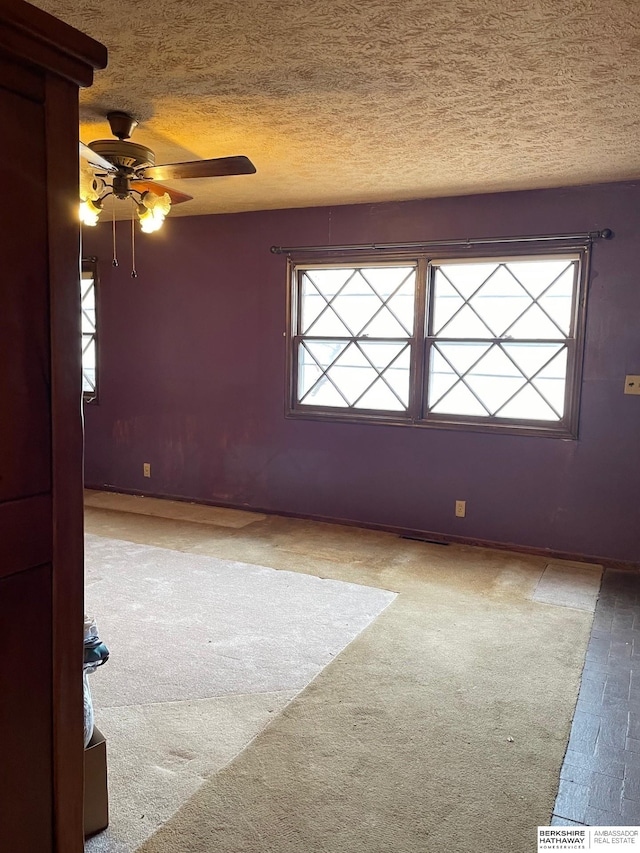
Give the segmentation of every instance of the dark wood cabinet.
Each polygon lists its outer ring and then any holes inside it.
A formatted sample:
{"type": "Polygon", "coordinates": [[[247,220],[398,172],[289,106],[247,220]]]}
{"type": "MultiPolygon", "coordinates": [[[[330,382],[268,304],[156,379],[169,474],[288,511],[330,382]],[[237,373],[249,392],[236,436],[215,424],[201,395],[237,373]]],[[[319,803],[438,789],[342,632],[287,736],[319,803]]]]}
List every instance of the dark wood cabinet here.
{"type": "Polygon", "coordinates": [[[83,584],[82,455],[78,192],[78,87],[92,83],[93,69],[106,66],[106,52],[101,45],[34,7],[17,0],[0,0],[0,371],[0,765],[0,850],[22,853],[81,853],[83,841],[82,820],[83,760],[82,659],[83,584]]]}

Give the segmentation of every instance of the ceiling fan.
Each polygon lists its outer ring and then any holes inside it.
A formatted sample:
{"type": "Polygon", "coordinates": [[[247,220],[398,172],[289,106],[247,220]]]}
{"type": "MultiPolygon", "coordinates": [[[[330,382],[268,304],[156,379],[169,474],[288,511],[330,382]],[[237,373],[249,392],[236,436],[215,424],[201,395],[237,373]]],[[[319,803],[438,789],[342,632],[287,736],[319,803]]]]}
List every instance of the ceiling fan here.
{"type": "Polygon", "coordinates": [[[189,201],[193,197],[157,182],[164,180],[230,176],[256,173],[256,168],[246,156],[235,156],[161,165],[156,165],[154,152],[143,145],[128,141],[138,124],[137,120],[125,112],[113,111],[106,115],[114,138],[91,141],[88,145],[80,143],[81,168],[80,183],[81,208],[80,217],[84,224],[96,225],[102,208],[103,201],[109,194],[120,200],[133,199],[142,229],[148,233],[159,229],[172,205],[189,201]]]}

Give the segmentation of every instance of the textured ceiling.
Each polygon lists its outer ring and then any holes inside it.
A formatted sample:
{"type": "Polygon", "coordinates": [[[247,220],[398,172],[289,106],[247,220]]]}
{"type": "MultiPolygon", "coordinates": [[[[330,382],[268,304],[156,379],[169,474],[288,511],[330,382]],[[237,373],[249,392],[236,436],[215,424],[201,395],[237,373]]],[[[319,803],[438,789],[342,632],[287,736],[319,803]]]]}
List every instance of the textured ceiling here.
{"type": "Polygon", "coordinates": [[[485,0],[352,0],[134,0],[37,0],[36,4],[104,43],[109,51],[109,68],[96,74],[95,87],[81,92],[82,141],[110,136],[104,116],[108,110],[130,110],[141,122],[132,139],[155,149],[157,163],[244,154],[256,164],[257,175],[167,182],[194,197],[171,215],[405,199],[640,178],[640,0],[485,0]]]}

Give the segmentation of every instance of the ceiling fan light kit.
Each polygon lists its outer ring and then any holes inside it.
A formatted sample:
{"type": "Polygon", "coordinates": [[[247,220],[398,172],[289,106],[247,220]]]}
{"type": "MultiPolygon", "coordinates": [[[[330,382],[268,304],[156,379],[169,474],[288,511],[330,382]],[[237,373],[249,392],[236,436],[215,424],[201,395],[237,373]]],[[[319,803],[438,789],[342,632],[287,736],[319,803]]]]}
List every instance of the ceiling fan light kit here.
{"type": "Polygon", "coordinates": [[[171,200],[169,194],[165,193],[161,196],[156,195],[148,191],[146,191],[141,194],[140,202],[137,207],[137,212],[141,227],[141,230],[145,233],[153,233],[161,228],[165,218],[171,207],[171,200]]]}
{"type": "Polygon", "coordinates": [[[80,220],[83,225],[93,226],[97,225],[99,216],[102,211],[102,199],[96,199],[86,198],[80,202],[80,220]]]}
{"type": "MultiPolygon", "coordinates": [[[[95,140],[86,145],[80,142],[80,220],[84,225],[95,226],[102,211],[104,199],[112,195],[116,200],[133,201],[132,218],[136,212],[142,231],[149,234],[160,229],[172,205],[190,201],[192,197],[162,184],[158,180],[181,180],[193,178],[218,177],[256,173],[256,168],[246,156],[236,156],[155,166],[155,152],[143,145],[127,141],[137,126],[137,120],[127,113],[115,111],[106,114],[114,139],[95,140]]],[[[114,266],[118,266],[115,256],[115,212],[114,208],[114,266]]]]}

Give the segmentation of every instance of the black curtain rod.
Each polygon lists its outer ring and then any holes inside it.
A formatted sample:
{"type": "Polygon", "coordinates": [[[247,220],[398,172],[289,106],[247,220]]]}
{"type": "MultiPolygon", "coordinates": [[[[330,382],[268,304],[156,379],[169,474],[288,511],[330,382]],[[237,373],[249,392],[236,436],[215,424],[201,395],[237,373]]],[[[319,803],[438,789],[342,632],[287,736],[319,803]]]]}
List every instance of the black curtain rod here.
{"type": "Polygon", "coordinates": [[[599,239],[610,239],[614,236],[610,228],[605,230],[559,235],[517,236],[493,238],[471,238],[464,240],[423,241],[417,242],[343,245],[323,246],[309,246],[287,247],[272,246],[270,251],[274,254],[305,253],[323,252],[364,251],[417,249],[454,247],[467,247],[481,245],[512,243],[541,242],[557,242],[574,241],[589,242],[599,239]]]}

